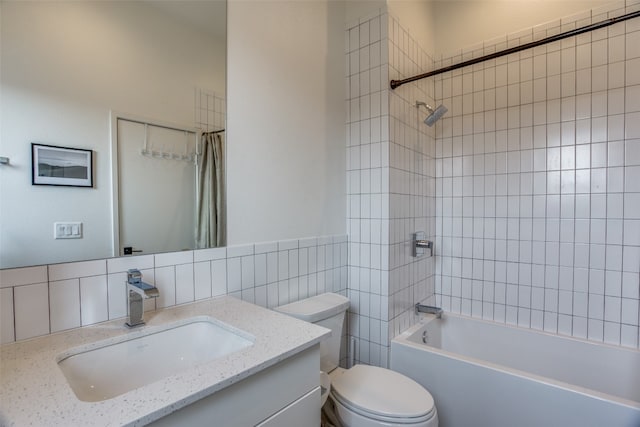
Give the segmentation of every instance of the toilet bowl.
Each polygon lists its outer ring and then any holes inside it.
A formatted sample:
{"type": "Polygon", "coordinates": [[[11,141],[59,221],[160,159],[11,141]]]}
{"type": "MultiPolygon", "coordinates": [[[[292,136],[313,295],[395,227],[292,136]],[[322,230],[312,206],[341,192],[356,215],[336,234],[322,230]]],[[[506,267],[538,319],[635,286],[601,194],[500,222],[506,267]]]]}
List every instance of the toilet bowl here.
{"type": "Polygon", "coordinates": [[[321,360],[321,370],[329,374],[330,384],[326,392],[335,410],[335,414],[345,427],[368,427],[395,426],[418,427],[438,427],[437,411],[431,394],[417,382],[397,372],[378,367],[358,364],[349,369],[338,368],[342,330],[346,311],[349,305],[349,300],[343,296],[331,293],[326,293],[275,308],[275,310],[331,329],[332,335],[320,344],[321,360]]]}
{"type": "Polygon", "coordinates": [[[330,396],[335,405],[337,415],[346,426],[356,427],[385,426],[435,427],[439,423],[433,399],[429,392],[416,382],[405,376],[390,370],[373,366],[361,365],[356,365],[347,370],[336,368],[330,375],[332,386],[330,396]]]}

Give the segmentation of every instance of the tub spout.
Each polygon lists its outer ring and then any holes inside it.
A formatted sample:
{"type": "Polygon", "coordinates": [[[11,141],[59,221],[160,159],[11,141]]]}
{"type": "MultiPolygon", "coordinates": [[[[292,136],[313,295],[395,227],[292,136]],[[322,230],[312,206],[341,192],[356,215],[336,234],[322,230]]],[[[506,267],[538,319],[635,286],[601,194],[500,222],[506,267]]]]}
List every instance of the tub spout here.
{"type": "Polygon", "coordinates": [[[415,314],[423,313],[434,314],[436,315],[436,318],[441,318],[443,312],[442,308],[438,307],[425,305],[419,303],[415,303],[415,314]]]}

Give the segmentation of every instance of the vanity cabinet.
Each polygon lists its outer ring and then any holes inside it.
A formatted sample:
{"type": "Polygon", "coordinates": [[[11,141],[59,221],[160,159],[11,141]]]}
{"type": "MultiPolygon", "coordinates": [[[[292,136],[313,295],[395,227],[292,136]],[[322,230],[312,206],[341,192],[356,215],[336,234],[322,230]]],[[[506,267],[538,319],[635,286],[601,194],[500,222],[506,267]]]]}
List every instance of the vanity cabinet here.
{"type": "Polygon", "coordinates": [[[320,356],[319,343],[310,348],[283,360],[271,367],[261,371],[239,382],[221,390],[150,424],[155,427],[179,426],[184,427],[216,426],[221,427],[247,427],[251,426],[270,427],[318,427],[320,423],[320,414],[321,406],[319,367],[320,356]]]}

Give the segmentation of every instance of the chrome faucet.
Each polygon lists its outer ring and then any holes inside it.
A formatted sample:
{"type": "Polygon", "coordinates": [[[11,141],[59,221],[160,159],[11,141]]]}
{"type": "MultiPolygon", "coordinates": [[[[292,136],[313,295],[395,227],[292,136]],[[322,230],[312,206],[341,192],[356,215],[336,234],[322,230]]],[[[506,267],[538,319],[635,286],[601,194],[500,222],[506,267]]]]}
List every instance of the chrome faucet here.
{"type": "Polygon", "coordinates": [[[417,316],[420,312],[421,313],[435,314],[436,318],[441,318],[443,312],[442,308],[433,306],[423,305],[419,303],[415,303],[415,313],[417,316]]]}
{"type": "Polygon", "coordinates": [[[419,257],[425,254],[427,248],[429,251],[429,256],[433,256],[433,252],[434,246],[433,241],[426,240],[426,233],[422,231],[412,233],[412,256],[419,257]]]}
{"type": "Polygon", "coordinates": [[[159,290],[154,286],[142,281],[142,273],[137,269],[130,269],[127,273],[127,283],[129,310],[129,320],[124,324],[131,328],[145,324],[143,317],[143,299],[154,298],[159,297],[159,290]]]}

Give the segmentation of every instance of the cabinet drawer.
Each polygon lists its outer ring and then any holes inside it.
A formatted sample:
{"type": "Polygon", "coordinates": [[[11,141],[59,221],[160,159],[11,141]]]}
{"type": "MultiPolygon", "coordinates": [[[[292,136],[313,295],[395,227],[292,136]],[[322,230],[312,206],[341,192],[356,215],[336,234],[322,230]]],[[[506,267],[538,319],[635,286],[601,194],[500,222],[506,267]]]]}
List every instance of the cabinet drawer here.
{"type": "Polygon", "coordinates": [[[259,424],[255,427],[319,427],[321,415],[320,412],[321,394],[320,387],[318,387],[280,411],[259,424]]]}
{"type": "MultiPolygon", "coordinates": [[[[293,403],[297,403],[301,397],[305,398],[319,388],[319,363],[320,357],[319,344],[282,361],[277,364],[166,416],[151,425],[158,427],[172,427],[176,426],[195,427],[242,427],[253,426],[270,419],[272,415],[279,413],[293,403]]],[[[320,391],[316,399],[318,423],[320,419],[320,391]]],[[[301,426],[312,425],[317,426],[318,424],[299,424],[301,426]]],[[[292,416],[297,412],[292,412],[292,416]]]]}

